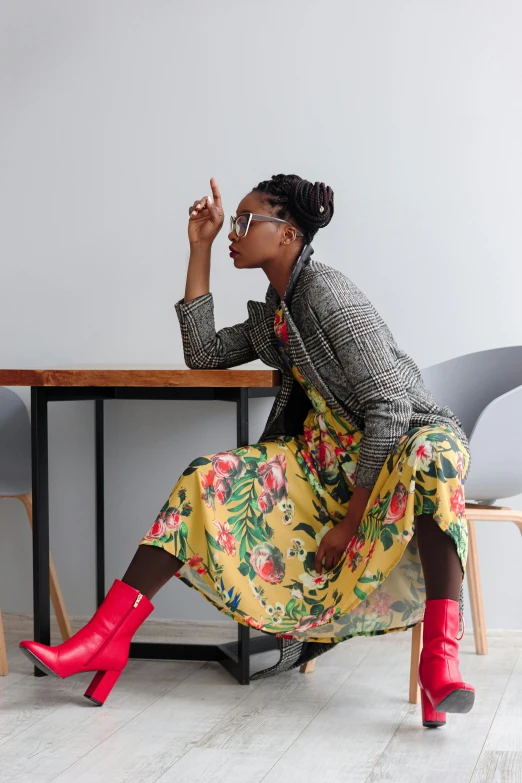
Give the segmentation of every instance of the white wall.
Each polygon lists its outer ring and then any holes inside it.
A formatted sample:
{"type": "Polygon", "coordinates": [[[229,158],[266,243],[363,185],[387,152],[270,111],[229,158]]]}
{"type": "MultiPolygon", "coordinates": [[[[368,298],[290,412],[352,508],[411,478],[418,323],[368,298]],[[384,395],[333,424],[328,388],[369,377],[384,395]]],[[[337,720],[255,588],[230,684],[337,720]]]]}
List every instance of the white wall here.
{"type": "MultiPolygon", "coordinates": [[[[466,352],[522,343],[520,183],[522,179],[522,99],[520,90],[522,6],[515,1],[437,0],[360,3],[337,0],[320,4],[295,0],[267,0],[263,3],[112,0],[0,1],[0,77],[1,245],[0,367],[181,366],[183,359],[174,302],[184,294],[187,206],[208,191],[208,177],[219,178],[228,216],[251,186],[277,172],[294,173],[331,184],[336,193],[336,216],[315,244],[317,258],[346,272],[373,300],[403,348],[423,367],[466,352]]],[[[224,403],[110,402],[107,406],[107,581],[121,574],[190,457],[235,446],[235,411],[224,403]]],[[[94,609],[93,403],[50,405],[51,548],[71,614],[88,614],[94,609]]],[[[515,526],[478,524],[487,627],[522,627],[521,540],[515,526]]],[[[14,501],[1,502],[0,594],[3,611],[31,612],[30,535],[22,508],[14,501]]],[[[229,259],[225,231],[216,242],[212,280],[218,327],[246,318],[246,299],[262,299],[268,282],[261,271],[240,274],[229,259]]],[[[222,618],[199,595],[173,582],[156,597],[157,617],[222,618]]],[[[253,405],[251,439],[258,438],[271,403],[261,399],[253,405]]],[[[504,500],[522,508],[522,497],[504,500]]]]}

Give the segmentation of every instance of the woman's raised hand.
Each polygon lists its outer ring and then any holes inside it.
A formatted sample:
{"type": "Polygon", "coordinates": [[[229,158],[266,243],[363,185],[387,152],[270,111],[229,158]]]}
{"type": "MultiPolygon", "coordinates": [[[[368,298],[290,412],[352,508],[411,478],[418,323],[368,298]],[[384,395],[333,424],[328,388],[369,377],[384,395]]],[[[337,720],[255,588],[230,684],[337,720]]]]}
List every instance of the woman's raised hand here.
{"type": "Polygon", "coordinates": [[[222,207],[221,196],[216,180],[211,177],[210,184],[213,196],[213,203],[207,195],[195,202],[189,209],[189,218],[188,231],[189,241],[191,245],[211,245],[222,227],[224,220],[224,212],[222,207]]]}

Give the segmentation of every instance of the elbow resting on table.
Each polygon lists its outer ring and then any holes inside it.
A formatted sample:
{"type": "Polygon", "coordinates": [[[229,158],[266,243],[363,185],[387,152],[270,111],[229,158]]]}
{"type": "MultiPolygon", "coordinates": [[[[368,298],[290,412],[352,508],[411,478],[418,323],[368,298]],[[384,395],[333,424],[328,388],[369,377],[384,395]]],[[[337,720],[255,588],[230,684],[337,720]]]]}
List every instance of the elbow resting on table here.
{"type": "Polygon", "coordinates": [[[199,354],[200,355],[188,355],[184,356],[186,365],[189,369],[200,370],[215,369],[216,367],[215,363],[210,362],[207,356],[199,354]]]}
{"type": "Polygon", "coordinates": [[[220,356],[217,351],[212,352],[207,350],[201,350],[196,352],[192,352],[184,355],[185,363],[189,369],[207,370],[218,369],[227,369],[233,365],[233,362],[227,360],[227,356],[220,356]]]}

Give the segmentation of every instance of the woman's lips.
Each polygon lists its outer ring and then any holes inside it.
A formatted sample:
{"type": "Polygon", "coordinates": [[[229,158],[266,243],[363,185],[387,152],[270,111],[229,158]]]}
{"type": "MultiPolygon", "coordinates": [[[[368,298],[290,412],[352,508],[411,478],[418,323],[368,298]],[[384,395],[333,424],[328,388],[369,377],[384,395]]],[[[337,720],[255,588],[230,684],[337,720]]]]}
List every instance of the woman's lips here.
{"type": "Polygon", "coordinates": [[[240,254],[236,251],[232,249],[230,249],[230,255],[233,259],[235,257],[240,254]]]}

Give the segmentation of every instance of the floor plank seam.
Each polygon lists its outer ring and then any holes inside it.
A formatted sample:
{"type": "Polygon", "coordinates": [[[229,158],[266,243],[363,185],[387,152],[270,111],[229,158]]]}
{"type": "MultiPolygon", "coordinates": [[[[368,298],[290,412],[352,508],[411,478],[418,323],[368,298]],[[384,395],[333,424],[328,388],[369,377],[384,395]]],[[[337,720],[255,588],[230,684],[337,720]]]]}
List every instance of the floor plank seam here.
{"type": "Polygon", "coordinates": [[[318,711],[311,719],[289,746],[279,757],[270,768],[267,772],[260,780],[258,783],[262,783],[275,767],[285,756],[291,749],[304,732],[317,717],[337,693],[348,681],[361,665],[367,657],[370,651],[370,647],[368,649],[353,671],[349,673],[336,690],[330,697],[326,703],[318,711]]]}
{"type": "MultiPolygon", "coordinates": [[[[132,718],[116,728],[112,733],[105,737],[101,741],[94,745],[81,756],[76,759],[67,767],[63,769],[55,776],[47,782],[51,783],[61,775],[64,774],[76,764],[102,744],[108,739],[122,729],[128,725],[143,712],[176,687],[182,683],[195,672],[191,671],[171,688],[167,691],[159,696],[144,707],[140,712],[136,713],[132,718]]],[[[61,704],[55,709],[18,733],[11,737],[7,737],[6,741],[19,737],[38,723],[61,709],[69,705],[61,704]]],[[[25,675],[26,678],[33,676],[31,675],[25,675]]],[[[141,659],[132,659],[136,661],[141,659]]],[[[99,709],[94,706],[93,709],[99,709]]]]}
{"type": "MultiPolygon", "coordinates": [[[[284,756],[310,724],[317,716],[326,705],[322,705],[324,706],[311,718],[309,722],[302,730],[298,736],[294,739],[289,747],[277,758],[272,766],[258,783],[261,783],[274,767],[284,756]]],[[[331,696],[327,703],[329,702],[338,691],[348,680],[368,655],[368,650],[355,669],[345,677],[347,678],[341,682],[336,690],[331,696]]],[[[190,748],[175,761],[173,765],[161,773],[159,777],[155,779],[152,783],[156,783],[170,770],[177,765],[192,748],[190,748]]],[[[242,700],[232,707],[222,718],[223,721],[232,713],[236,710],[239,705],[246,699],[249,694],[242,700]]],[[[258,681],[250,684],[251,689],[249,693],[260,687],[262,681],[258,681]]],[[[204,740],[206,736],[212,733],[215,727],[214,727],[199,739],[198,743],[204,740]]]]}
{"type": "MultiPolygon", "coordinates": [[[[219,721],[224,720],[240,706],[253,690],[257,687],[258,683],[252,683],[253,687],[251,691],[250,689],[245,687],[245,691],[247,691],[242,699],[234,705],[216,721],[216,726],[219,721]]],[[[176,760],[173,764],[161,772],[158,778],[155,778],[152,783],[156,783],[187,755],[193,748],[193,746],[191,746],[183,753],[176,760]]],[[[215,730],[215,725],[198,739],[198,743],[215,730]]],[[[209,668],[208,663],[204,663],[202,667],[198,668],[209,668]]]]}
{"type": "MultiPolygon", "coordinates": [[[[405,712],[402,718],[399,722],[395,730],[386,745],[381,754],[377,758],[373,767],[368,776],[363,783],[369,783],[379,763],[398,732],[408,717],[411,713],[410,707],[405,707],[405,712]]],[[[412,708],[416,705],[411,705],[412,708]]]]}
{"type": "MultiPolygon", "coordinates": [[[[10,740],[20,736],[26,731],[31,728],[37,725],[41,721],[58,711],[63,705],[59,704],[53,709],[45,715],[40,717],[31,724],[23,729],[19,732],[13,735],[8,736],[0,739],[0,748],[6,745],[10,740]]],[[[13,683],[4,690],[7,690],[14,685],[18,684],[21,681],[17,681],[13,683]]],[[[32,675],[27,675],[28,677],[32,675]]]]}
{"type": "MultiPolygon", "coordinates": [[[[82,759],[101,745],[107,740],[122,729],[127,726],[144,712],[190,677],[199,668],[205,668],[202,665],[195,670],[191,671],[183,678],[172,687],[145,706],[141,711],[137,713],[129,720],[117,728],[110,734],[101,741],[92,747],[84,754],[67,767],[59,772],[56,776],[51,779],[48,783],[51,783],[63,774],[64,774],[82,760],[82,759]]],[[[132,659],[136,661],[141,659],[132,659]]]]}
{"type": "Polygon", "coordinates": [[[517,665],[520,656],[520,652],[517,648],[516,654],[512,668],[507,679],[505,687],[500,698],[496,709],[491,720],[490,724],[483,743],[477,756],[477,759],[471,776],[468,783],[472,781],[480,761],[484,752],[484,748],[486,745],[494,722],[512,677],[517,665]]]}

